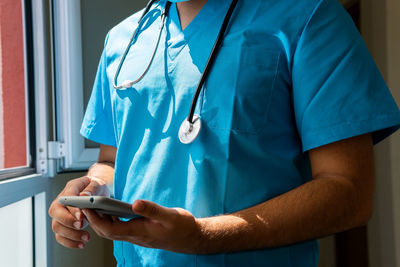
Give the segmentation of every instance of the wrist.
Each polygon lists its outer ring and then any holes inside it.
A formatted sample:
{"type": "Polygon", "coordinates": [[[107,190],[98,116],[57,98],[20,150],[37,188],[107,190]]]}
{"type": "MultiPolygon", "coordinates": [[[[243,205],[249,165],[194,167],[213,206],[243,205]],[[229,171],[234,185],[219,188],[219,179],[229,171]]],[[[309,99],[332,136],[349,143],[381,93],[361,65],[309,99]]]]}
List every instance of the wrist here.
{"type": "Polygon", "coordinates": [[[102,162],[98,162],[96,163],[95,163],[90,167],[86,176],[92,181],[94,181],[100,185],[106,187],[108,191],[108,196],[112,196],[113,195],[113,191],[114,169],[114,165],[110,163],[102,162]]]}

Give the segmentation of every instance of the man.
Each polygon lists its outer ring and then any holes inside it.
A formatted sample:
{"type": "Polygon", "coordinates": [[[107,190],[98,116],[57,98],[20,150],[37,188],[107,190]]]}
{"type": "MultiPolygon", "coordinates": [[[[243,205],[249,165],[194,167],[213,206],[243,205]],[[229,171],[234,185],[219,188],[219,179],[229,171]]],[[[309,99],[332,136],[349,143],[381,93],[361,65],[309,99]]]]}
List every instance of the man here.
{"type": "MultiPolygon", "coordinates": [[[[60,195],[109,195],[107,185],[113,184],[115,198],[132,203],[132,210],[145,218],[123,221],[99,215],[92,211],[63,207],[55,201],[49,209],[57,241],[69,248],[83,248],[90,236],[83,229],[87,221],[99,236],[114,240],[114,251],[119,266],[317,266],[318,248],[315,239],[367,223],[372,211],[373,179],[373,145],[394,132],[400,124],[399,111],[350,18],[336,0],[277,1],[243,0],[238,2],[221,46],[196,107],[203,127],[196,140],[190,145],[179,143],[178,132],[181,122],[186,118],[193,95],[231,1],[205,0],[192,0],[172,4],[153,60],[143,79],[125,90],[115,90],[112,85],[121,57],[141,14],[135,14],[111,30],[107,38],[94,87],[81,132],[84,136],[101,144],[99,159],[90,169],[87,176],[70,181],[60,195]]],[[[141,28],[139,35],[134,41],[117,78],[119,82],[140,77],[149,62],[159,28],[160,15],[165,8],[166,0],[153,5],[141,28]]]]}

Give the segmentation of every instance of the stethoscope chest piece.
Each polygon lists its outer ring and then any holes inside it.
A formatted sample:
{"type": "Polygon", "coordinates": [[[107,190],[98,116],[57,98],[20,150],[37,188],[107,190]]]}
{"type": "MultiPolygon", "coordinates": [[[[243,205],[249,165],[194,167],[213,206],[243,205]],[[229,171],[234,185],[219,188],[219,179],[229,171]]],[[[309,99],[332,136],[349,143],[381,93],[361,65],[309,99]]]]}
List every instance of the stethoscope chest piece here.
{"type": "Polygon", "coordinates": [[[179,129],[179,134],[178,132],[179,140],[184,144],[189,144],[193,142],[198,136],[201,129],[201,121],[199,117],[195,115],[193,117],[193,123],[190,123],[187,118],[183,121],[179,129]]]}

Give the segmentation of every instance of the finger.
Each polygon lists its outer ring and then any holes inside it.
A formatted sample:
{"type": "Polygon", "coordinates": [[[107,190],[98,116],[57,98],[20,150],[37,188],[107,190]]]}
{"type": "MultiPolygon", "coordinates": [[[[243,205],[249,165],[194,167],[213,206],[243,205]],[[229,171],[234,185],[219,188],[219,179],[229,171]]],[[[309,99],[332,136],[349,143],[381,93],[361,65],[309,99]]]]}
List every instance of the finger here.
{"type": "Polygon", "coordinates": [[[56,200],[55,199],[49,209],[49,213],[50,217],[54,220],[67,227],[72,228],[80,229],[84,227],[83,217],[80,212],[79,209],[74,209],[71,207],[67,207],[61,204],[56,200]]]}
{"type": "Polygon", "coordinates": [[[105,215],[99,212],[96,212],[96,213],[101,219],[105,219],[106,218],[105,215]]]}
{"type": "Polygon", "coordinates": [[[83,209],[82,211],[91,227],[99,236],[107,238],[109,234],[109,230],[111,227],[110,223],[111,222],[102,220],[99,215],[95,212],[89,209],[83,209]]]}
{"type": "Polygon", "coordinates": [[[66,185],[64,189],[60,195],[65,195],[76,196],[80,194],[90,183],[91,181],[89,177],[85,176],[83,177],[69,181],[66,185]]]}
{"type": "Polygon", "coordinates": [[[106,227],[110,226],[113,221],[110,216],[105,215],[94,211],[90,209],[83,209],[82,211],[87,219],[89,224],[93,227],[93,226],[106,227]]]}
{"type": "Polygon", "coordinates": [[[172,209],[167,208],[159,205],[153,202],[142,200],[136,200],[132,206],[132,208],[133,212],[144,217],[162,222],[169,222],[171,219],[171,215],[173,214],[172,209]]]}
{"type": "Polygon", "coordinates": [[[84,188],[80,194],[80,195],[85,196],[90,196],[94,195],[99,196],[108,196],[110,195],[107,187],[105,182],[100,179],[92,179],[90,183],[84,188]]]}
{"type": "Polygon", "coordinates": [[[81,231],[66,227],[59,223],[53,220],[52,224],[52,228],[53,232],[61,236],[71,240],[73,241],[82,242],[88,242],[90,238],[90,234],[89,233],[85,231],[81,231]]]}
{"type": "Polygon", "coordinates": [[[91,227],[93,228],[94,227],[103,225],[105,223],[98,214],[94,211],[90,209],[83,209],[82,211],[91,227]]]}
{"type": "Polygon", "coordinates": [[[92,229],[100,236],[108,239],[117,240],[126,240],[127,236],[139,234],[144,232],[144,227],[137,224],[134,225],[139,226],[135,228],[130,225],[133,225],[131,221],[127,222],[117,221],[113,221],[111,217],[107,216],[110,219],[103,219],[95,212],[89,209],[85,209],[81,211],[85,214],[92,229]]]}
{"type": "Polygon", "coordinates": [[[76,219],[67,208],[60,204],[54,203],[56,204],[52,204],[52,206],[49,211],[49,214],[54,220],[63,225],[70,228],[80,229],[82,226],[82,222],[76,219]]]}
{"type": "Polygon", "coordinates": [[[113,222],[113,220],[111,216],[106,214],[104,214],[100,212],[96,211],[96,214],[100,217],[102,221],[106,220],[112,222],[113,222]]]}
{"type": "Polygon", "coordinates": [[[83,225],[83,221],[84,217],[80,209],[75,207],[69,206],[64,207],[69,211],[76,220],[81,222],[81,225],[83,225]]]}
{"type": "MultiPolygon", "coordinates": [[[[89,177],[85,176],[80,178],[69,181],[66,185],[64,189],[60,194],[59,196],[63,195],[66,196],[76,196],[80,194],[90,183],[91,181],[89,177]]],[[[82,221],[83,220],[83,216],[80,210],[80,209],[73,207],[67,206],[69,207],[66,207],[69,211],[78,221],[82,221]]]]}
{"type": "Polygon", "coordinates": [[[83,242],[79,242],[71,240],[62,236],[58,234],[56,234],[56,238],[57,242],[66,247],[69,248],[83,249],[85,247],[85,243],[83,242]]]}

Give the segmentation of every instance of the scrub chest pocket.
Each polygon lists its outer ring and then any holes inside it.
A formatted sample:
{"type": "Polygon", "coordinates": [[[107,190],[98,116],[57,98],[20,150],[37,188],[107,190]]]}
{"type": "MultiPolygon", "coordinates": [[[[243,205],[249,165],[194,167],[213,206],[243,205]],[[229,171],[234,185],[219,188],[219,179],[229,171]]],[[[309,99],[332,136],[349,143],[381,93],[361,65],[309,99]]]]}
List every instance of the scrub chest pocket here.
{"type": "Polygon", "coordinates": [[[256,134],[260,132],[266,125],[268,110],[273,89],[278,71],[280,53],[271,49],[260,46],[244,46],[240,47],[230,46],[222,46],[219,52],[201,97],[202,104],[201,111],[201,117],[210,129],[233,131],[245,133],[256,134]]]}

